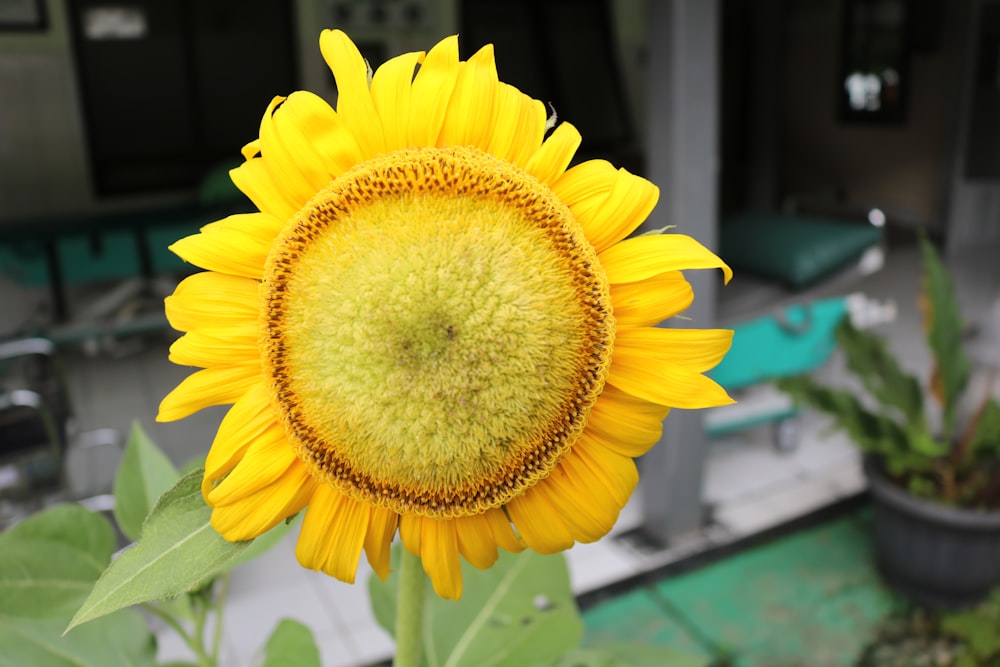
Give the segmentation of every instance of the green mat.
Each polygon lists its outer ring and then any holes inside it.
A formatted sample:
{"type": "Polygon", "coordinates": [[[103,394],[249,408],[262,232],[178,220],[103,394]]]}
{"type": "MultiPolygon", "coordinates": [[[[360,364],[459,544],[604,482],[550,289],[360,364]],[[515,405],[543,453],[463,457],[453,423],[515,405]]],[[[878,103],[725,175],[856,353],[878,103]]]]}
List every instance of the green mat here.
{"type": "Polygon", "coordinates": [[[858,512],[736,554],[696,570],[668,578],[591,607],[584,612],[588,641],[627,640],[662,646],[717,659],[718,663],[738,667],[850,667],[874,632],[877,622],[897,605],[897,599],[883,586],[873,564],[866,512],[858,512]]]}

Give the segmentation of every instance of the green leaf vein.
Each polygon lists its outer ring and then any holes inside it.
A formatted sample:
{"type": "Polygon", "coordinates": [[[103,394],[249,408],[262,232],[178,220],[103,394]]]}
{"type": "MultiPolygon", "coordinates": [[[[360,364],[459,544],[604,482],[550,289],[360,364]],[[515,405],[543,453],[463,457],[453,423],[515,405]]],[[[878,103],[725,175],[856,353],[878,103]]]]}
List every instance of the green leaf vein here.
{"type": "Polygon", "coordinates": [[[155,565],[169,555],[206,530],[211,528],[210,523],[205,523],[199,528],[175,543],[172,547],[162,552],[158,557],[151,560],[133,573],[133,575],[116,586],[109,589],[103,597],[87,605],[91,609],[99,608],[102,605],[110,598],[142,573],[155,565]]]}
{"type": "MultiPolygon", "coordinates": [[[[461,658],[472,644],[480,628],[485,624],[489,617],[496,609],[513,584],[518,574],[526,567],[528,560],[522,558],[515,562],[473,620],[456,643],[444,667],[457,667],[461,658]]],[[[432,625],[428,623],[428,628],[432,625]]],[[[432,645],[429,641],[427,645],[432,645]]]]}

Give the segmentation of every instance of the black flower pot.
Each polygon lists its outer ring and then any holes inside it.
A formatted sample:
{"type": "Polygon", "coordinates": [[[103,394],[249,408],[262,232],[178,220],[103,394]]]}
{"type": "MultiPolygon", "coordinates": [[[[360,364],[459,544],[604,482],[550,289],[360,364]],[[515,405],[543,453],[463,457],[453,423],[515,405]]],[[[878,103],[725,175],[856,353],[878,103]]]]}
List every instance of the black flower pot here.
{"type": "Polygon", "coordinates": [[[889,585],[905,596],[922,605],[937,609],[955,608],[973,605],[983,600],[992,588],[1000,584],[1000,510],[982,511],[952,507],[913,496],[889,481],[873,461],[867,461],[865,467],[872,497],[874,538],[879,567],[889,585]]]}

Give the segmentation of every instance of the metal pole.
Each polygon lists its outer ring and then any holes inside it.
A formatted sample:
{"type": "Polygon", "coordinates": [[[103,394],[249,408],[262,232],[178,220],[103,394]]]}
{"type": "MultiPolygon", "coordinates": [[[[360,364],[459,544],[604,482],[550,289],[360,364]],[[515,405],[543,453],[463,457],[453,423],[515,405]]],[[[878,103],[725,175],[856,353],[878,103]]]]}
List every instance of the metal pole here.
{"type": "MultiPolygon", "coordinates": [[[[689,234],[714,250],[717,233],[718,130],[718,60],[719,4],[717,0],[660,0],[649,2],[649,126],[646,176],[661,187],[660,202],[646,226],[675,225],[678,232],[689,234]]],[[[696,411],[673,410],[666,420],[661,442],[639,462],[642,470],[643,533],[655,542],[667,544],[702,527],[704,518],[702,496],[703,474],[707,444],[702,415],[696,411]]],[[[693,271],[686,275],[696,291],[695,304],[685,313],[691,320],[673,320],[669,326],[713,327],[718,272],[693,271]]]]}

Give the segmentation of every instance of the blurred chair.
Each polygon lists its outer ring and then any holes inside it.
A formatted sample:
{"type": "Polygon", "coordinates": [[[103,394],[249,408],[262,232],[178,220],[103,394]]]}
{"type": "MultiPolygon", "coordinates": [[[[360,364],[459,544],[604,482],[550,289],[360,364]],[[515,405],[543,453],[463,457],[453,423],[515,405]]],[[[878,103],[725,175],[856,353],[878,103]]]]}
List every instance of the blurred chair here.
{"type": "Polygon", "coordinates": [[[105,509],[108,500],[101,497],[110,494],[114,471],[121,456],[123,439],[115,429],[102,429],[82,434],[75,433],[72,407],[65,373],[52,342],[44,338],[26,338],[0,343],[0,495],[8,513],[19,514],[36,510],[51,502],[70,500],[90,503],[97,509],[105,509]]]}

